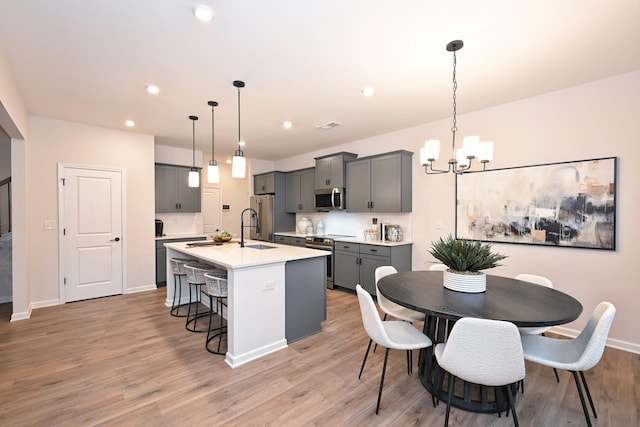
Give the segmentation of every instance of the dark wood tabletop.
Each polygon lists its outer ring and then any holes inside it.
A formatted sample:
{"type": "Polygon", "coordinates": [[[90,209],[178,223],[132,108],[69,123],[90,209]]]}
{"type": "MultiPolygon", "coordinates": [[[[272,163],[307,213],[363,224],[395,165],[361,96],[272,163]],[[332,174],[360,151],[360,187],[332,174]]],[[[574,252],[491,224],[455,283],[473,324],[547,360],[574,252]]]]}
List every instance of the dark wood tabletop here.
{"type": "Polygon", "coordinates": [[[378,288],[382,295],[400,305],[441,318],[456,320],[462,317],[471,317],[509,321],[520,327],[554,326],[568,323],[578,318],[583,309],[581,303],[574,298],[558,290],[535,284],[506,277],[487,275],[486,292],[473,294],[454,291],[443,288],[441,271],[411,271],[389,275],[379,281],[378,288]]]}

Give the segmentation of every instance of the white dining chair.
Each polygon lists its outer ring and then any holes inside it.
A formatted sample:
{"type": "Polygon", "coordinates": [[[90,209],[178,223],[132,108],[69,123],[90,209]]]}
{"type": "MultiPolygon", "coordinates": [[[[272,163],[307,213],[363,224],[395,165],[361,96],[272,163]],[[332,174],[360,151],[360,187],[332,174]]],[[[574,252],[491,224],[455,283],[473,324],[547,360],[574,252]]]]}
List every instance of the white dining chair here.
{"type": "Polygon", "coordinates": [[[411,368],[412,350],[420,349],[428,347],[432,345],[431,340],[411,324],[404,321],[382,321],[371,295],[358,284],[356,287],[362,318],[365,330],[370,338],[358,378],[360,379],[366,363],[367,357],[373,341],[377,344],[386,348],[381,377],[378,394],[376,409],[376,414],[378,414],[389,352],[390,349],[403,350],[407,350],[407,356],[408,374],[411,374],[411,368]]]}
{"type": "MultiPolygon", "coordinates": [[[[517,280],[525,281],[550,288],[553,288],[553,284],[551,280],[543,276],[536,275],[523,273],[524,274],[519,274],[514,278],[517,280]]],[[[548,331],[552,327],[520,327],[519,330],[521,334],[527,334],[534,335],[543,334],[548,331]]]]}
{"type": "Polygon", "coordinates": [[[592,425],[581,386],[580,379],[584,387],[594,416],[597,419],[596,410],[583,372],[590,369],[599,362],[603,354],[610,328],[616,313],[615,306],[609,302],[601,302],[595,309],[585,327],[575,339],[560,339],[547,337],[539,335],[522,335],[522,343],[525,359],[546,366],[570,371],[573,375],[581,402],[587,425],[591,427],[592,425]]]}
{"type": "MultiPolygon", "coordinates": [[[[439,366],[449,374],[448,389],[448,398],[444,426],[448,426],[451,402],[455,385],[455,378],[472,383],[488,386],[503,387],[512,413],[516,427],[518,423],[511,386],[525,377],[525,365],[520,337],[517,327],[511,322],[466,317],[457,320],[452,329],[446,343],[436,344],[434,353],[439,366]]],[[[438,384],[441,384],[444,373],[439,374],[438,384]]]]}
{"type": "Polygon", "coordinates": [[[378,284],[379,280],[388,275],[397,273],[397,270],[392,266],[382,266],[375,269],[376,294],[379,307],[385,313],[383,320],[386,320],[387,315],[409,322],[417,322],[425,320],[425,314],[400,305],[389,300],[381,294],[378,288],[378,284]]]}
{"type": "Polygon", "coordinates": [[[448,269],[448,268],[445,264],[439,263],[435,263],[431,265],[429,269],[431,271],[444,271],[448,269]]]}

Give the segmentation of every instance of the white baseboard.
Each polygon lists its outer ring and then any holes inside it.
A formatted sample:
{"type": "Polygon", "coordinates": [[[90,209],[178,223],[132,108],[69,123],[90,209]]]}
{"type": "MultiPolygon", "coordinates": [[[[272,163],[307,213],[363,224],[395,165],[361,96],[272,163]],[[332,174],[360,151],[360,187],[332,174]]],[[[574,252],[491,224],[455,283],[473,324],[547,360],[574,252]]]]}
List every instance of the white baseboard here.
{"type": "Polygon", "coordinates": [[[32,310],[32,306],[30,304],[27,312],[17,313],[12,313],[11,319],[10,322],[25,320],[29,319],[31,315],[32,310]]]}
{"type": "Polygon", "coordinates": [[[51,299],[53,300],[49,300],[33,302],[32,301],[31,305],[33,309],[48,307],[52,306],[59,305],[61,304],[59,299],[51,299]]]}
{"type": "Polygon", "coordinates": [[[129,288],[125,289],[125,294],[130,294],[134,293],[143,292],[154,290],[158,289],[157,288],[156,284],[152,284],[150,285],[146,285],[137,287],[129,288]]]}
{"type": "MultiPolygon", "coordinates": [[[[633,343],[616,339],[608,338],[606,345],[609,347],[637,354],[640,354],[640,344],[633,343]]],[[[549,331],[566,337],[574,338],[579,335],[580,331],[575,330],[562,327],[554,327],[549,331]]]]}

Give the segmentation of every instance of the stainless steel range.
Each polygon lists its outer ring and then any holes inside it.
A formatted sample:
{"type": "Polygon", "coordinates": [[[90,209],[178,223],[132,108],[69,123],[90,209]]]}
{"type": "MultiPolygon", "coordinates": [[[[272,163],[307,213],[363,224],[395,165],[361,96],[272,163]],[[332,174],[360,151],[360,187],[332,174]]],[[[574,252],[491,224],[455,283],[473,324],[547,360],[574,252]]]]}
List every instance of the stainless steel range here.
{"type": "Polygon", "coordinates": [[[339,238],[355,237],[356,236],[345,235],[328,234],[324,235],[310,235],[305,238],[305,247],[332,252],[327,258],[327,275],[326,273],[327,288],[332,289],[334,288],[333,274],[334,264],[334,239],[339,238]]]}

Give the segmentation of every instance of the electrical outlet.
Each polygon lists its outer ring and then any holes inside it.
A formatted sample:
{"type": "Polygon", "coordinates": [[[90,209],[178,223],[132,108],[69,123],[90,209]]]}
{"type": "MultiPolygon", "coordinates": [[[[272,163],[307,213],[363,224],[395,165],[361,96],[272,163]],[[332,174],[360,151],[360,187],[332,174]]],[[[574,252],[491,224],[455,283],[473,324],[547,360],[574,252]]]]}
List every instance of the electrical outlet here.
{"type": "Polygon", "coordinates": [[[274,288],[274,281],[265,281],[263,285],[263,289],[264,291],[273,290],[274,288]]]}

